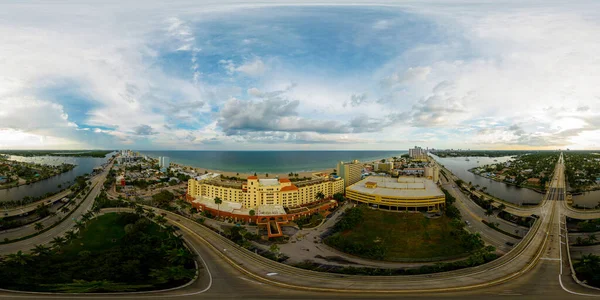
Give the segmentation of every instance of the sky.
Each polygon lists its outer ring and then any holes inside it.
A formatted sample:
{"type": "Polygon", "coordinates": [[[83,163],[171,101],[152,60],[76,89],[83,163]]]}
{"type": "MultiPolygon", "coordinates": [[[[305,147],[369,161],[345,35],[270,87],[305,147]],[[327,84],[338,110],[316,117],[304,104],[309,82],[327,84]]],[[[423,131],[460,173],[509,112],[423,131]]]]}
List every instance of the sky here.
{"type": "Polygon", "coordinates": [[[363,4],[340,1],[322,2],[262,1],[258,4],[228,1],[147,1],[84,1],[16,1],[0,3],[0,149],[108,149],[127,148],[143,150],[379,150],[406,149],[415,145],[433,148],[490,149],[600,149],[600,1],[571,1],[567,4],[551,1],[395,1],[363,4]]]}

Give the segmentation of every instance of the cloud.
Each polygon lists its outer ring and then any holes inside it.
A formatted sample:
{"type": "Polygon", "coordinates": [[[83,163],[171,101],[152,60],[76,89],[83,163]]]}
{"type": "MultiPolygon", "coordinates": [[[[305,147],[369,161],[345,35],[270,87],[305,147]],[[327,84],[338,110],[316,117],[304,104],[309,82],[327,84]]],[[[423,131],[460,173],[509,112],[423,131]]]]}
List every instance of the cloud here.
{"type": "Polygon", "coordinates": [[[340,7],[270,9],[270,2],[249,11],[231,3],[204,3],[180,2],[169,4],[149,0],[143,9],[128,3],[119,4],[119,17],[114,18],[117,7],[108,5],[91,9],[89,5],[60,6],[15,4],[7,7],[0,21],[0,34],[4,36],[0,54],[0,78],[0,132],[12,138],[22,137],[25,146],[56,144],[98,147],[142,147],[167,148],[206,145],[223,148],[269,143],[268,149],[300,144],[350,143],[352,148],[409,147],[391,136],[402,136],[405,141],[425,141],[435,147],[522,147],[589,146],[600,143],[593,135],[600,130],[597,118],[600,74],[600,16],[597,2],[570,4],[551,3],[542,7],[525,3],[468,5],[461,1],[447,2],[434,8],[423,4],[399,5],[383,10],[366,6],[343,8],[349,14],[339,14],[340,7]]]}
{"type": "Polygon", "coordinates": [[[360,94],[353,94],[351,95],[349,103],[348,102],[344,102],[343,106],[346,107],[348,104],[354,107],[358,106],[364,103],[367,103],[367,97],[366,93],[362,93],[360,94]]]}
{"type": "Polygon", "coordinates": [[[155,132],[151,126],[147,125],[140,125],[134,128],[134,133],[137,135],[145,136],[157,134],[157,132],[155,132]]]}
{"type": "Polygon", "coordinates": [[[396,72],[387,77],[382,80],[382,85],[389,87],[394,86],[399,84],[403,84],[415,81],[425,81],[432,70],[431,67],[410,67],[401,73],[400,72],[396,72]]]}
{"type": "Polygon", "coordinates": [[[291,101],[279,98],[272,98],[259,101],[244,101],[233,98],[226,102],[220,113],[218,124],[224,131],[227,135],[240,134],[251,131],[278,131],[293,132],[310,131],[322,133],[329,133],[346,132],[349,130],[342,124],[335,121],[310,119],[297,116],[297,110],[299,103],[297,100],[291,101]]]}
{"type": "Polygon", "coordinates": [[[235,68],[235,71],[240,72],[246,75],[255,77],[260,76],[264,74],[267,68],[264,62],[259,58],[254,58],[253,60],[245,62],[245,63],[235,68]]]}

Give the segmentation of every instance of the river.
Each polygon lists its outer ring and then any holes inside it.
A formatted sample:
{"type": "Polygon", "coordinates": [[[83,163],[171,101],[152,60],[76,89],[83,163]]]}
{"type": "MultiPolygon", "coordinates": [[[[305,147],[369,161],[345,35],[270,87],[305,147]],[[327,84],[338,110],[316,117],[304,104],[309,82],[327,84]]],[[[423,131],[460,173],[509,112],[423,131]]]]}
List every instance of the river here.
{"type": "Polygon", "coordinates": [[[465,157],[449,157],[441,158],[432,154],[431,156],[438,162],[464,181],[467,182],[472,182],[473,185],[478,185],[482,187],[487,187],[486,193],[515,204],[532,203],[538,203],[542,200],[543,195],[529,189],[522,188],[495,181],[472,173],[467,170],[475,167],[494,163],[505,162],[511,159],[510,156],[490,158],[491,157],[470,157],[468,162],[465,157]]]}
{"type": "Polygon", "coordinates": [[[44,180],[27,185],[6,189],[0,190],[0,202],[5,201],[20,200],[27,196],[34,197],[38,197],[50,192],[56,192],[67,186],[71,185],[76,177],[87,173],[91,174],[94,168],[100,166],[108,161],[108,159],[115,153],[109,153],[104,158],[84,157],[41,156],[30,157],[14,156],[10,156],[9,160],[51,165],[58,165],[65,163],[76,165],[76,167],[72,170],[44,180]],[[57,188],[60,183],[63,188],[57,188]]]}

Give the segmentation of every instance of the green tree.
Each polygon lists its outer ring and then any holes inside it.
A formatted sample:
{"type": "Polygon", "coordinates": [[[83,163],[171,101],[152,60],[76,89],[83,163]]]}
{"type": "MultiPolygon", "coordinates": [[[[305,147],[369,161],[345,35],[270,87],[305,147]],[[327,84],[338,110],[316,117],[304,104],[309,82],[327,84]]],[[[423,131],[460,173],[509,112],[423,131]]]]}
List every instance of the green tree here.
{"type": "Polygon", "coordinates": [[[193,259],[193,255],[185,248],[172,248],[168,253],[168,258],[169,262],[170,262],[177,265],[183,265],[187,262],[192,260],[193,259]]]}
{"type": "Polygon", "coordinates": [[[31,262],[31,258],[29,255],[24,253],[20,250],[16,253],[12,253],[7,255],[6,257],[6,261],[10,263],[17,264],[22,266],[26,265],[30,260],[31,262]]]}
{"type": "Polygon", "coordinates": [[[506,209],[506,205],[503,203],[501,203],[498,207],[498,208],[500,211],[504,211],[506,209]]]}
{"type": "Polygon", "coordinates": [[[253,209],[249,211],[249,215],[251,216],[255,216],[256,213],[254,209],[253,209]]]}
{"type": "Polygon", "coordinates": [[[63,245],[66,241],[67,240],[63,237],[59,236],[55,237],[54,237],[50,243],[55,247],[59,247],[63,245]]]}
{"type": "Polygon", "coordinates": [[[270,253],[271,252],[278,258],[280,253],[280,249],[277,244],[273,243],[269,248],[270,253]]]}
{"type": "Polygon", "coordinates": [[[66,239],[69,243],[78,238],[78,234],[73,231],[74,230],[70,230],[65,233],[65,237],[66,239]]]}
{"type": "Polygon", "coordinates": [[[47,255],[51,253],[51,249],[47,246],[43,245],[39,244],[41,245],[35,245],[33,249],[31,249],[31,252],[35,255],[40,256],[47,255]]]}
{"type": "Polygon", "coordinates": [[[324,193],[321,191],[320,191],[316,193],[316,199],[319,200],[323,200],[325,197],[324,193]]]}
{"type": "Polygon", "coordinates": [[[340,203],[345,201],[346,200],[343,193],[336,193],[333,195],[333,199],[334,199],[339,202],[340,202],[340,203]]]}
{"type": "Polygon", "coordinates": [[[219,218],[220,214],[220,204],[222,204],[222,200],[218,197],[215,197],[214,200],[215,203],[218,207],[217,212],[218,216],[217,214],[217,219],[219,218]]]}
{"type": "Polygon", "coordinates": [[[39,231],[43,230],[45,226],[40,222],[36,222],[34,225],[34,229],[37,231],[39,231]]]}
{"type": "Polygon", "coordinates": [[[489,217],[493,215],[493,213],[494,215],[493,210],[488,208],[485,212],[484,214],[488,217],[488,221],[489,221],[489,217]]]}

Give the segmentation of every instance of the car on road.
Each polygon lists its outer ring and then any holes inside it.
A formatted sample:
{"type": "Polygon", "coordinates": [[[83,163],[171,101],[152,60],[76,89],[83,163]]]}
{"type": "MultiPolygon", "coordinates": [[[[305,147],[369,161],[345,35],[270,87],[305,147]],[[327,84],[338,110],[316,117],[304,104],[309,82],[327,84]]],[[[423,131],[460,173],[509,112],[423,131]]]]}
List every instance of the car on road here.
{"type": "Polygon", "coordinates": [[[514,243],[507,241],[505,244],[512,247],[513,245],[514,247],[514,243]]]}

